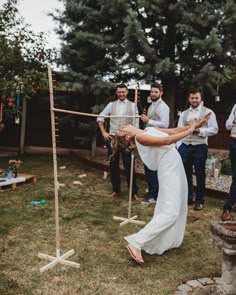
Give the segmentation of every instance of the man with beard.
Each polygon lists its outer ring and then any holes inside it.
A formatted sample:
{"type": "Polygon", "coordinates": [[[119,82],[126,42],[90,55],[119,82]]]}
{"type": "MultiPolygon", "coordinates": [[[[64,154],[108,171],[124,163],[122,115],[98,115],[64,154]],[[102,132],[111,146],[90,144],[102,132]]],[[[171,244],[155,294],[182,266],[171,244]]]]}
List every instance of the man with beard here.
{"type": "MultiPolygon", "coordinates": [[[[114,117],[110,118],[110,125],[109,132],[106,131],[104,125],[104,117],[97,117],[97,122],[107,147],[109,160],[110,160],[110,172],[112,188],[112,193],[107,196],[109,198],[114,198],[119,197],[121,190],[120,165],[119,164],[121,155],[124,167],[128,186],[130,185],[131,156],[131,153],[127,152],[123,152],[117,153],[112,157],[112,140],[117,131],[127,124],[131,124],[139,126],[139,120],[134,117],[138,115],[138,111],[133,102],[129,101],[127,97],[128,93],[128,87],[124,84],[120,84],[116,86],[116,92],[117,100],[109,103],[99,115],[105,116],[110,115],[120,115],[120,117],[114,117]],[[123,116],[134,116],[132,117],[121,117],[123,116]]],[[[139,202],[141,201],[138,195],[138,187],[136,181],[135,170],[133,176],[132,191],[132,195],[133,199],[139,202]]]]}
{"type": "MultiPolygon", "coordinates": [[[[169,114],[170,110],[167,104],[163,101],[161,97],[163,93],[163,88],[161,84],[156,83],[151,85],[151,89],[150,94],[152,102],[148,109],[147,115],[143,114],[141,116],[141,120],[146,124],[146,128],[147,127],[169,128],[169,114]]],[[[145,173],[146,179],[148,186],[148,191],[144,198],[142,199],[142,203],[147,204],[152,203],[156,203],[158,193],[159,183],[158,185],[157,171],[152,171],[144,164],[145,173]]]]}
{"type": "Polygon", "coordinates": [[[208,150],[208,136],[212,136],[218,133],[218,126],[215,115],[213,111],[207,108],[202,105],[202,98],[201,93],[199,89],[193,89],[189,91],[188,100],[190,104],[190,107],[182,113],[179,119],[178,123],[178,127],[186,126],[190,124],[191,120],[195,119],[198,121],[202,119],[207,113],[211,113],[210,118],[205,125],[200,128],[196,129],[193,133],[184,138],[177,146],[183,162],[187,178],[188,184],[188,204],[192,204],[193,202],[192,177],[193,167],[195,172],[196,178],[196,202],[194,206],[194,210],[202,210],[203,208],[206,179],[205,166],[207,158],[208,150]]]}

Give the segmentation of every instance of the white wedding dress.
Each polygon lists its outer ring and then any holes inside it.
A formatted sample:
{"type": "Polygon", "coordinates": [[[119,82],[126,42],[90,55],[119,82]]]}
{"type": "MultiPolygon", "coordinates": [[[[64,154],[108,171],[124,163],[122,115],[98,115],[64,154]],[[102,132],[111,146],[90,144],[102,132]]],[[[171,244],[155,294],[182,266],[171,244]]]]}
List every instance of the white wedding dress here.
{"type": "MultiPolygon", "coordinates": [[[[150,254],[158,254],[160,255],[168,249],[179,247],[183,240],[187,215],[187,196],[188,192],[186,176],[181,157],[176,149],[174,144],[158,147],[144,146],[136,140],[137,149],[143,162],[144,162],[149,169],[158,171],[159,189],[158,196],[153,217],[151,221],[141,230],[137,233],[126,237],[125,238],[131,245],[150,254]]],[[[157,137],[164,137],[169,135],[152,127],[145,128],[145,134],[157,137]]]]}

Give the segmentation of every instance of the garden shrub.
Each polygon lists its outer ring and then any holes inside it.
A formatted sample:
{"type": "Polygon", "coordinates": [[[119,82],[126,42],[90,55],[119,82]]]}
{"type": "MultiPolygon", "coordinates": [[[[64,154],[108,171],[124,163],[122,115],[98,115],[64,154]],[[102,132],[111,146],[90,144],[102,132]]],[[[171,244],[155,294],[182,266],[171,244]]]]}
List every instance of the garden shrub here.
{"type": "Polygon", "coordinates": [[[222,163],[221,169],[221,173],[224,174],[228,175],[232,175],[232,171],[230,159],[224,159],[223,161],[222,159],[221,165],[222,163]]]}

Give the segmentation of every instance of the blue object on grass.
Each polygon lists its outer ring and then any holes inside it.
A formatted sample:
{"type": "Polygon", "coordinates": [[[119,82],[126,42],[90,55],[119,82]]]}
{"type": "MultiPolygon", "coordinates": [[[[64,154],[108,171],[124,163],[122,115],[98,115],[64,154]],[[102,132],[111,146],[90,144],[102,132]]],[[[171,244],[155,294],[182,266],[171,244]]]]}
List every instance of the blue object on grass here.
{"type": "Polygon", "coordinates": [[[34,200],[30,202],[32,206],[33,205],[42,205],[46,204],[46,200],[39,200],[41,201],[37,200],[34,200]]]}

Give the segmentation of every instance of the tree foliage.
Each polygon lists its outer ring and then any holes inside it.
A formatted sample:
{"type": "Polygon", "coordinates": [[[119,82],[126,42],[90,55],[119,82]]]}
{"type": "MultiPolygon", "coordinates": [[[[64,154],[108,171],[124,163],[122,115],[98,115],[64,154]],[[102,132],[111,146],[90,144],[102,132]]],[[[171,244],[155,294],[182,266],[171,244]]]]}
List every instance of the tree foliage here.
{"type": "Polygon", "coordinates": [[[207,1],[203,0],[187,1],[168,0],[168,1],[159,0],[143,1],[130,1],[133,9],[136,12],[130,16],[130,20],[127,24],[125,39],[130,41],[126,43],[126,48],[129,53],[130,60],[146,79],[160,79],[169,87],[173,81],[180,86],[187,87],[191,84],[207,88],[214,95],[216,91],[216,85],[219,79],[223,82],[235,78],[235,53],[236,45],[233,39],[234,29],[236,22],[236,9],[234,1],[207,1]],[[129,27],[133,27],[135,22],[142,29],[140,34],[145,41],[143,50],[140,46],[138,53],[135,41],[141,37],[137,34],[133,35],[129,27]],[[134,40],[134,44],[130,43],[131,35],[134,40]],[[140,65],[140,56],[142,56],[143,60],[140,65]]]}
{"type": "Polygon", "coordinates": [[[167,99],[173,107],[176,87],[187,89],[191,85],[200,87],[212,95],[216,95],[218,86],[235,79],[236,51],[236,35],[235,31],[236,21],[236,6],[234,0],[220,0],[216,1],[208,0],[133,0],[126,1],[116,0],[105,1],[99,0],[66,0],[64,15],[55,17],[60,24],[58,31],[64,41],[64,45],[62,49],[62,62],[73,72],[74,78],[81,83],[81,90],[93,93],[104,91],[104,82],[124,82],[133,79],[143,80],[149,83],[156,80],[161,80],[164,85],[167,99]]]}
{"type": "Polygon", "coordinates": [[[55,51],[51,49],[46,49],[46,41],[43,33],[34,33],[29,25],[25,24],[24,19],[19,14],[17,8],[17,0],[7,0],[0,9],[0,102],[3,102],[4,108],[4,113],[7,115],[15,114],[20,115],[20,110],[19,103],[16,97],[23,96],[26,98],[30,98],[43,87],[47,86],[47,78],[46,63],[56,59],[55,51]]]}
{"type": "Polygon", "coordinates": [[[129,5],[124,1],[119,0],[115,1],[90,1],[70,0],[65,2],[65,10],[63,15],[55,17],[60,23],[60,27],[58,31],[64,41],[64,45],[62,49],[62,61],[68,68],[75,81],[81,82],[81,92],[92,93],[96,95],[106,92],[107,88],[111,87],[113,82],[126,80],[131,76],[129,72],[124,70],[124,66],[127,56],[124,44],[124,34],[125,20],[129,5]]]}

